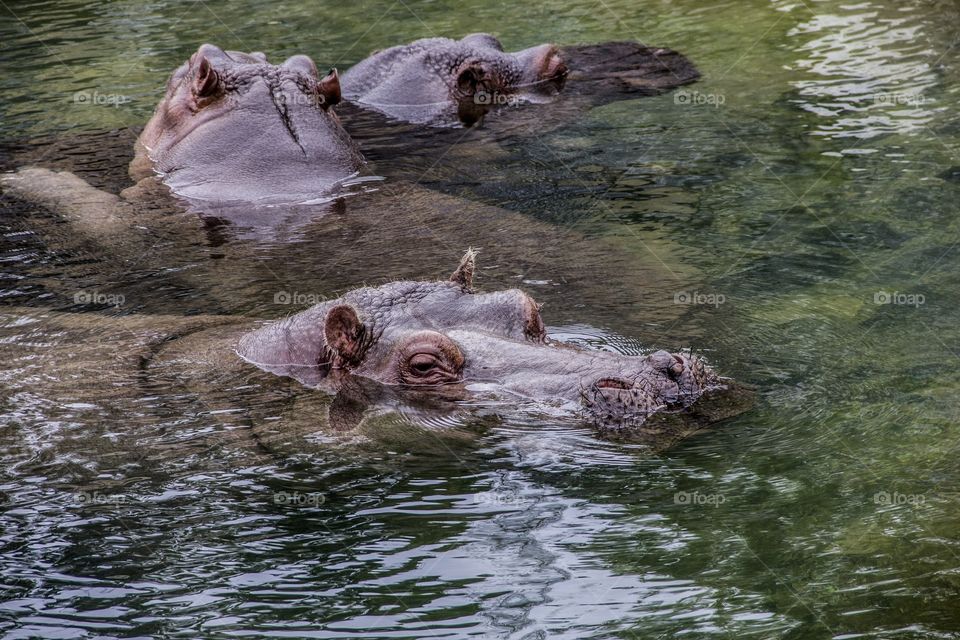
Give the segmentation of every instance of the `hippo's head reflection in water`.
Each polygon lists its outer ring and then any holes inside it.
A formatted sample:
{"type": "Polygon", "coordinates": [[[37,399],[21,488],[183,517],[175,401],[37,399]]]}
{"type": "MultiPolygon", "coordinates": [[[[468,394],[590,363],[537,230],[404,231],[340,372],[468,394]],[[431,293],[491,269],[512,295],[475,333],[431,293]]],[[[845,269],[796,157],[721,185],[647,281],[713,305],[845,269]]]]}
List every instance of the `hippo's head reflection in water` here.
{"type": "Polygon", "coordinates": [[[743,398],[732,383],[719,377],[698,355],[660,351],[642,357],[590,350],[548,339],[537,302],[518,289],[476,294],[472,289],[474,253],[469,250],[450,279],[444,282],[397,282],[357,290],[242,336],[238,346],[239,356],[265,370],[339,393],[350,388],[376,386],[398,395],[450,400],[516,399],[521,403],[567,409],[590,420],[607,433],[629,438],[635,431],[655,424],[654,417],[682,416],[682,421],[703,425],[743,411],[743,398]]]}

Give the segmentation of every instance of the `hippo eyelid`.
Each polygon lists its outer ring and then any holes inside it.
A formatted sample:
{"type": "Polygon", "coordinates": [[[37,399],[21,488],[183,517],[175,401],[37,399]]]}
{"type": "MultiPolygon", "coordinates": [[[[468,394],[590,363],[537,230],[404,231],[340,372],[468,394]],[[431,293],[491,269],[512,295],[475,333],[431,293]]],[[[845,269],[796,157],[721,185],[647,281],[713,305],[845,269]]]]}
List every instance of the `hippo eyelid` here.
{"type": "Polygon", "coordinates": [[[396,366],[399,368],[399,381],[404,384],[432,386],[459,382],[465,365],[465,358],[459,345],[443,333],[431,331],[425,331],[410,338],[398,347],[396,366]]]}

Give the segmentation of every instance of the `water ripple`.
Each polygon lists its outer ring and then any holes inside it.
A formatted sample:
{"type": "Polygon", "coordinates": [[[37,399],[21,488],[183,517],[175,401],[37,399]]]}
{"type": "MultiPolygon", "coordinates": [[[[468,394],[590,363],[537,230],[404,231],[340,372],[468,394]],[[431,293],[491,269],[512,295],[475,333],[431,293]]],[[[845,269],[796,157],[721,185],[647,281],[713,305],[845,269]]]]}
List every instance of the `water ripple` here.
{"type": "Polygon", "coordinates": [[[791,30],[789,35],[804,42],[796,52],[807,55],[794,63],[809,78],[793,82],[801,99],[795,101],[802,109],[819,116],[812,133],[829,138],[853,138],[868,139],[891,133],[907,134],[918,131],[931,123],[937,110],[935,95],[939,79],[932,61],[938,57],[925,32],[924,15],[912,12],[906,7],[899,11],[870,1],[853,5],[841,5],[833,12],[819,14],[791,30]]]}

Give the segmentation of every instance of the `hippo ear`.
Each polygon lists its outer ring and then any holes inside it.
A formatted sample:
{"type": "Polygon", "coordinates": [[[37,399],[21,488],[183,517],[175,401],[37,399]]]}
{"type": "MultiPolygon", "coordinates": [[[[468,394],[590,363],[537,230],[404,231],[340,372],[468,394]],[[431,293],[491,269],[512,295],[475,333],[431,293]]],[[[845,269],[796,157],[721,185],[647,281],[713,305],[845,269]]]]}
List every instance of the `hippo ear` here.
{"type": "Polygon", "coordinates": [[[220,79],[207,57],[200,55],[196,65],[196,71],[193,84],[193,93],[198,97],[209,97],[217,93],[220,87],[220,79]]]}
{"type": "Polygon", "coordinates": [[[469,292],[472,290],[472,283],[475,267],[476,251],[469,247],[460,262],[458,267],[451,276],[449,281],[459,284],[464,291],[469,292]]]}
{"type": "Polygon", "coordinates": [[[498,51],[503,51],[503,47],[501,43],[496,37],[491,34],[485,33],[473,33],[462,38],[461,42],[467,45],[485,48],[491,48],[498,51]]]}
{"type": "Polygon", "coordinates": [[[347,305],[339,305],[332,308],[326,315],[324,331],[327,346],[335,352],[339,366],[359,364],[367,347],[366,328],[353,308],[347,305]]]}
{"type": "Polygon", "coordinates": [[[340,102],[342,97],[338,72],[336,68],[332,68],[327,75],[318,81],[317,86],[317,94],[321,105],[325,108],[332,106],[340,102]]]}

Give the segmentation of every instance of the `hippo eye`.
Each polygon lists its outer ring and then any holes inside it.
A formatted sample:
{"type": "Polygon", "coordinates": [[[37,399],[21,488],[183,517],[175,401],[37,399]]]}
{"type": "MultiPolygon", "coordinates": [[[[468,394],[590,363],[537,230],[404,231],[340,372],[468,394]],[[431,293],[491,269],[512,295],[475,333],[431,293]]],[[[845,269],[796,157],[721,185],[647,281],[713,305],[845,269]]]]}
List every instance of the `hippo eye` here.
{"type": "Polygon", "coordinates": [[[439,360],[435,355],[428,353],[418,353],[409,359],[409,369],[416,375],[426,375],[433,371],[440,364],[439,360]]]}
{"type": "Polygon", "coordinates": [[[402,356],[399,365],[400,382],[413,385],[436,385],[452,383],[458,381],[464,365],[464,358],[457,345],[444,336],[431,332],[424,332],[409,342],[401,352],[402,356]]]}

